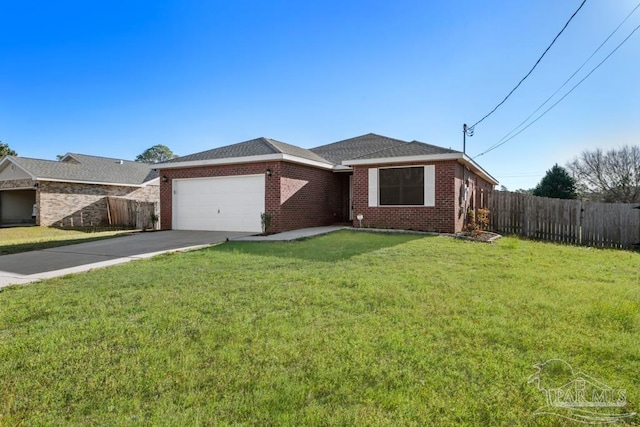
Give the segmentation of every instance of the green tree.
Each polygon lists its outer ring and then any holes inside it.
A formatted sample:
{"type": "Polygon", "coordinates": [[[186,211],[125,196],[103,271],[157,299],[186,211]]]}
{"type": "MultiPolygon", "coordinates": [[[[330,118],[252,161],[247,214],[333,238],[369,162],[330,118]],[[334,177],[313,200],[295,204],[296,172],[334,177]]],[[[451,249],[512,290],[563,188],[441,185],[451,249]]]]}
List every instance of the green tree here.
{"type": "Polygon", "coordinates": [[[157,163],[166,161],[178,157],[167,146],[160,144],[151,147],[146,150],[142,153],[136,157],[135,162],[151,163],[157,163]]]}
{"type": "Polygon", "coordinates": [[[18,154],[7,145],[9,144],[3,143],[0,140],[0,158],[1,158],[7,155],[17,156],[18,154]]]}
{"type": "Polygon", "coordinates": [[[533,191],[533,195],[544,197],[566,199],[577,199],[576,185],[575,181],[564,168],[555,164],[551,169],[547,171],[545,175],[533,191]]]}

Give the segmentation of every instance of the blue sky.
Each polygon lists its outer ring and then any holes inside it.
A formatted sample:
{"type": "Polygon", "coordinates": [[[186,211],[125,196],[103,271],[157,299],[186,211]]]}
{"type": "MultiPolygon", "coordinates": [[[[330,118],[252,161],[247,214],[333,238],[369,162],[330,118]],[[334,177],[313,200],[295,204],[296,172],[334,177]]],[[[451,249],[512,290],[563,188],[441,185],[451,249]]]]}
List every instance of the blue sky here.
{"type": "MultiPolygon", "coordinates": [[[[356,1],[68,1],[3,2],[0,16],[0,139],[24,157],[55,159],[57,154],[72,152],[131,159],[154,144],[165,144],[178,154],[188,154],[263,136],[308,148],[371,132],[406,140],[416,140],[462,150],[462,123],[473,124],[492,109],[526,73],[581,2],[577,0],[495,1],[488,0],[356,1]]],[[[583,150],[640,143],[637,126],[640,115],[640,34],[639,30],[577,89],[539,121],[505,145],[475,160],[510,190],[533,187],[556,162],[563,165],[583,150]]],[[[501,139],[552,94],[589,56],[637,4],[637,0],[588,0],[540,65],[503,106],[475,128],[475,135],[467,140],[467,153],[474,157],[501,139]]],[[[563,94],[613,50],[640,22],[639,9],[559,95],[563,94]]]]}

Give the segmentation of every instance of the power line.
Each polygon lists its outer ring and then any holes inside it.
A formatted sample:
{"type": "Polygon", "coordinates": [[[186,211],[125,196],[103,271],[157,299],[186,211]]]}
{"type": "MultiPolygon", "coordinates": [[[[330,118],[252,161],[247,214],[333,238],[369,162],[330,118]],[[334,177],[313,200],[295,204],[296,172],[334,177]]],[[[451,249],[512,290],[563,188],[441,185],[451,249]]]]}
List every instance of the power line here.
{"type": "Polygon", "coordinates": [[[564,31],[572,20],[580,10],[586,2],[588,0],[583,0],[582,2],[575,12],[571,16],[560,31],[554,38],[551,43],[537,60],[534,65],[529,71],[519,82],[496,107],[474,124],[470,128],[472,129],[491,115],[502,105],[506,102],[506,101],[515,91],[529,76],[534,70],[559,37],[564,31]]]}
{"type": "Polygon", "coordinates": [[[586,65],[600,50],[622,26],[640,7],[640,2],[635,7],[598,47],[583,63],[570,77],[566,79],[564,83],[539,106],[526,118],[513,129],[504,136],[496,143],[488,148],[487,151],[489,151],[496,147],[508,138],[523,125],[528,121],[568,84],[586,65]]]}
{"type": "Polygon", "coordinates": [[[543,113],[530,123],[519,131],[507,139],[493,146],[472,158],[474,159],[496,149],[517,136],[536,122],[567,97],[571,93],[583,82],[589,77],[606,61],[640,28],[640,24],[632,30],[632,31],[626,38],[595,67],[583,78],[577,83],[564,95],[547,109],[543,113]]]}

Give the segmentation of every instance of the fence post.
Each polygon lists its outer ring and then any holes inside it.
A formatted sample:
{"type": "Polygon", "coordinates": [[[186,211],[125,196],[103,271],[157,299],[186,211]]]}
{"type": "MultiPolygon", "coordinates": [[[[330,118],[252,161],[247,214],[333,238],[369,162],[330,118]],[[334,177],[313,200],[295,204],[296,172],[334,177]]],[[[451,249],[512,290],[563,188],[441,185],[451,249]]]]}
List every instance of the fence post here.
{"type": "Polygon", "coordinates": [[[624,203],[599,203],[576,200],[566,200],[546,198],[517,193],[493,190],[487,193],[487,204],[490,209],[490,230],[499,233],[520,235],[527,238],[535,238],[543,240],[604,247],[630,248],[636,243],[640,244],[640,205],[624,203]]]}

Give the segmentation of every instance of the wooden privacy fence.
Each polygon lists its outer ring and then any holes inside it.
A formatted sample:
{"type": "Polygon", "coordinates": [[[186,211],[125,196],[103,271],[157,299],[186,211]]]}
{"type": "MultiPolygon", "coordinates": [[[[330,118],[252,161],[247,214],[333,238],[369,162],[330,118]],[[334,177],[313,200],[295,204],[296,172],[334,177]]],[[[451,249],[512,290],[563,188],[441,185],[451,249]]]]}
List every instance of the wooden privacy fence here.
{"type": "Polygon", "coordinates": [[[519,235],[523,237],[597,247],[630,248],[640,244],[640,205],[631,203],[599,203],[538,197],[527,194],[498,191],[491,191],[488,196],[488,207],[490,211],[490,230],[498,233],[519,235]]]}
{"type": "Polygon", "coordinates": [[[141,229],[155,228],[157,224],[153,224],[152,219],[152,214],[158,216],[157,203],[151,202],[146,202],[123,198],[111,197],[106,197],[107,203],[107,220],[110,225],[129,226],[141,229]]]}

